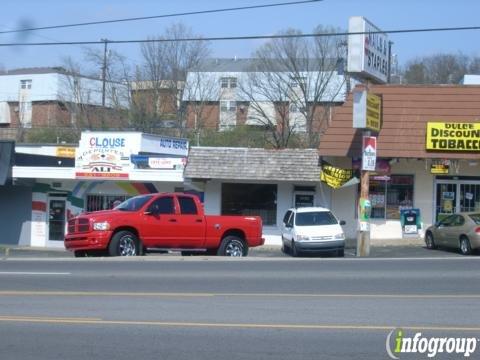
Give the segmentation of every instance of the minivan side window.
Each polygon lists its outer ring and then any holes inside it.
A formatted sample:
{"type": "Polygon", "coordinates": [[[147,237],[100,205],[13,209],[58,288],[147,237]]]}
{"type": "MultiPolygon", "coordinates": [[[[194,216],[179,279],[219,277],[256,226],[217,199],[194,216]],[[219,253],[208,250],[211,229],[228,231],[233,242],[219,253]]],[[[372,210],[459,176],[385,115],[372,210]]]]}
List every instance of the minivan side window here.
{"type": "Polygon", "coordinates": [[[189,197],[185,197],[179,196],[178,199],[180,206],[181,214],[188,215],[196,215],[197,213],[197,208],[195,203],[193,199],[189,197]]]}
{"type": "Polygon", "coordinates": [[[293,228],[293,226],[295,214],[292,212],[290,217],[287,223],[287,226],[293,228]]]}
{"type": "Polygon", "coordinates": [[[290,217],[292,213],[292,211],[288,210],[284,216],[283,221],[283,223],[286,225],[287,224],[290,217]]]}

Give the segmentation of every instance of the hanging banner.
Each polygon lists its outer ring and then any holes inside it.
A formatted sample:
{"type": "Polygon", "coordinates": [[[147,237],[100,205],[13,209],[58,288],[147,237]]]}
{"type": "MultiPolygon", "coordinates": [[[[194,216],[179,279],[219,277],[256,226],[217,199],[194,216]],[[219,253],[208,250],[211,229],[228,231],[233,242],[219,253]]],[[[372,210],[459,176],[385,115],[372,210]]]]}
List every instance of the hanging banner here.
{"type": "Polygon", "coordinates": [[[322,161],[321,172],[320,180],[324,182],[329,186],[335,189],[337,189],[343,186],[353,185],[354,183],[358,183],[358,179],[354,177],[354,169],[344,169],[333,166],[327,162],[322,161]]]}
{"type": "Polygon", "coordinates": [[[363,136],[362,153],[362,170],[367,171],[375,171],[376,167],[376,147],[377,149],[376,137],[363,136]]]}

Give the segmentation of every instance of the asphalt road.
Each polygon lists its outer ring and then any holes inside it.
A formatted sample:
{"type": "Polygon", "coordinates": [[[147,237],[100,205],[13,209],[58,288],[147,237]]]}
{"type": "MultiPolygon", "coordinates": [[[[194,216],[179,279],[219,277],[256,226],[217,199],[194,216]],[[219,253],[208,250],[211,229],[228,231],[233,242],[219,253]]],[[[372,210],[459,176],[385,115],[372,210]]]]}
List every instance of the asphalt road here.
{"type": "MultiPolygon", "coordinates": [[[[480,271],[480,257],[408,258],[389,259],[373,258],[364,259],[308,258],[302,259],[280,258],[256,258],[234,259],[199,257],[180,258],[156,256],[132,259],[31,259],[11,258],[0,261],[0,359],[217,359],[388,359],[386,348],[387,335],[394,329],[402,328],[404,333],[413,336],[417,331],[426,336],[480,337],[480,271]]],[[[461,354],[448,354],[441,358],[464,358],[461,354]]],[[[402,359],[427,358],[401,354],[402,359]]],[[[480,354],[478,348],[473,358],[480,354]]]]}

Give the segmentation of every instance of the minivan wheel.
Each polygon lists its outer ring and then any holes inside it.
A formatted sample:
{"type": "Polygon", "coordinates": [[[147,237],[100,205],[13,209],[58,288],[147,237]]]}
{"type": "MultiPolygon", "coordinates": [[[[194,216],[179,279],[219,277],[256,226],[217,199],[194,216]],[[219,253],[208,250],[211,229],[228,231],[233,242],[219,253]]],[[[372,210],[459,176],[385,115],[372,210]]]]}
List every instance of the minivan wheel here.
{"type": "Polygon", "coordinates": [[[344,249],[342,248],[343,249],[338,249],[336,253],[337,257],[344,257],[344,249]]]}
{"type": "Polygon", "coordinates": [[[295,241],[292,241],[291,246],[291,256],[293,257],[297,257],[299,256],[299,252],[295,244],[295,241]]]}
{"type": "Polygon", "coordinates": [[[467,237],[463,236],[460,240],[460,249],[462,254],[465,255],[469,255],[473,252],[472,251],[469,239],[467,237]]]}

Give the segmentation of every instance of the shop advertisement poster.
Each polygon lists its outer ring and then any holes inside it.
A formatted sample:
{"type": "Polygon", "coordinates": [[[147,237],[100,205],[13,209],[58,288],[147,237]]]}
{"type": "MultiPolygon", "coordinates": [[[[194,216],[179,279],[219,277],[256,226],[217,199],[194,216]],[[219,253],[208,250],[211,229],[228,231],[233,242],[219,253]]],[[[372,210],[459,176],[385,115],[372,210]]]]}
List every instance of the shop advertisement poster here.
{"type": "Polygon", "coordinates": [[[129,172],[131,168],[130,153],[127,138],[118,134],[108,134],[82,135],[76,154],[76,159],[75,164],[76,170],[75,174],[76,178],[92,178],[125,179],[129,179],[129,172]]]}
{"type": "Polygon", "coordinates": [[[362,146],[362,170],[367,171],[375,171],[376,167],[376,150],[377,148],[376,137],[364,136],[362,146]]]}

